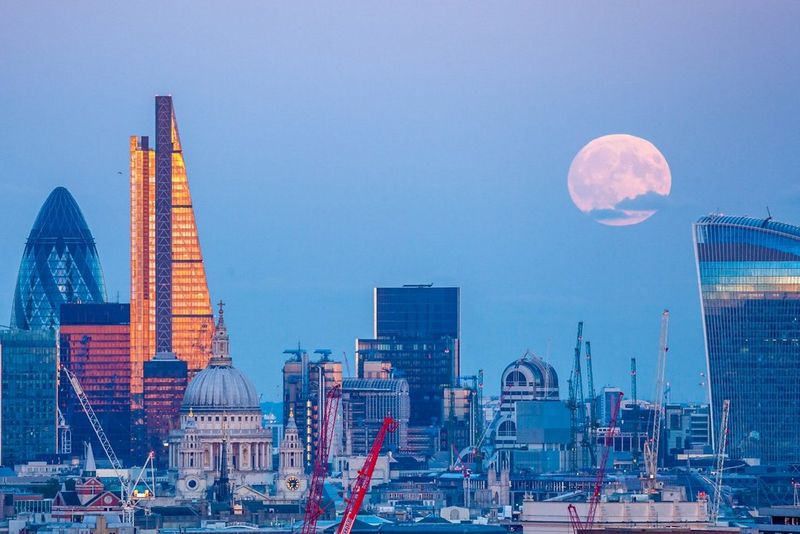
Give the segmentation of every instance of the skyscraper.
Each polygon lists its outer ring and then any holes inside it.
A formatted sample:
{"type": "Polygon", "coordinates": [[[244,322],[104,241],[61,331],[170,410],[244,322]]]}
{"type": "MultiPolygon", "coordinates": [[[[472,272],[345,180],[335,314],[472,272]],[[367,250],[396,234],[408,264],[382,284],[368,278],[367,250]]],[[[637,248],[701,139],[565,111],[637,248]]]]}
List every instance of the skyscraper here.
{"type": "Polygon", "coordinates": [[[390,362],[397,378],[405,378],[408,382],[411,401],[411,425],[421,425],[440,424],[443,404],[443,387],[457,385],[460,369],[460,290],[456,287],[435,288],[428,285],[415,285],[396,288],[374,288],[374,339],[357,339],[356,344],[356,367],[359,379],[364,377],[363,365],[365,361],[379,361],[390,362]]]}
{"type": "MultiPolygon", "coordinates": [[[[128,304],[106,303],[102,304],[65,304],[61,306],[60,349],[60,362],[75,375],[86,393],[93,409],[116,453],[123,460],[130,458],[131,448],[130,363],[130,313],[128,304]]],[[[103,450],[68,380],[62,380],[60,384],[59,407],[71,427],[73,442],[78,445],[90,441],[96,450],[103,450]]]]}
{"type": "Polygon", "coordinates": [[[6,467],[36,459],[38,455],[56,453],[57,401],[57,381],[58,363],[56,334],[54,329],[12,330],[0,332],[0,462],[6,467]]]}
{"type": "Polygon", "coordinates": [[[800,461],[800,397],[797,386],[800,382],[800,227],[765,219],[712,215],[700,218],[693,228],[712,408],[713,432],[718,431],[723,400],[730,399],[729,450],[733,456],[759,458],[765,463],[800,461]]]}
{"type": "Polygon", "coordinates": [[[140,455],[147,450],[155,451],[156,465],[163,466],[168,462],[168,457],[162,446],[171,431],[178,427],[178,415],[188,382],[187,363],[176,358],[175,354],[170,352],[162,352],[155,355],[152,359],[145,362],[143,368],[143,405],[145,436],[144,447],[138,451],[140,455]]]}
{"type": "Polygon", "coordinates": [[[12,309],[11,326],[22,329],[58,328],[59,323],[59,306],[66,302],[76,302],[103,303],[106,298],[106,290],[94,239],[74,198],[64,187],[57,187],[51,193],[42,206],[31,230],[24,251],[19,271],[12,309]]]}
{"type": "Polygon", "coordinates": [[[207,366],[210,355],[210,344],[214,329],[211,305],[179,133],[170,96],[156,96],[155,148],[151,148],[148,136],[130,137],[131,215],[131,351],[132,370],[131,391],[134,408],[141,408],[143,364],[159,352],[173,352],[187,364],[190,376],[207,366]]]}

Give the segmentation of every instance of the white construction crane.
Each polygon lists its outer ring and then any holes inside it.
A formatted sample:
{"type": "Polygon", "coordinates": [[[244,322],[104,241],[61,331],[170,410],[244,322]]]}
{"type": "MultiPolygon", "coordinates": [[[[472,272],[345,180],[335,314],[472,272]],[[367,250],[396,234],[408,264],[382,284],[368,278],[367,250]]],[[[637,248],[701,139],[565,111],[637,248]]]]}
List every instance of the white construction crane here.
{"type": "Polygon", "coordinates": [[[143,499],[155,498],[155,480],[153,466],[154,453],[150,452],[137,478],[133,481],[126,475],[123,467],[115,453],[83,389],[74,373],[62,365],[61,370],[68,379],[119,481],[122,505],[122,519],[124,523],[133,525],[135,511],[138,503],[143,499]],[[145,488],[143,492],[135,491],[139,484],[144,484],[145,488]],[[147,471],[149,466],[150,477],[149,481],[143,476],[147,471]]]}
{"type": "Polygon", "coordinates": [[[728,425],[730,401],[726,399],[723,401],[719,437],[719,441],[716,462],[716,468],[713,500],[709,519],[710,524],[714,525],[718,519],[722,495],[722,478],[727,442],[728,425]]]}
{"type": "Polygon", "coordinates": [[[659,350],[656,373],[656,388],[653,411],[653,421],[651,437],[644,444],[645,476],[643,483],[646,491],[651,493],[657,491],[657,483],[656,479],[658,463],[662,416],[664,407],[663,402],[665,383],[665,374],[666,358],[668,350],[668,336],[669,310],[663,310],[661,320],[659,350]]]}

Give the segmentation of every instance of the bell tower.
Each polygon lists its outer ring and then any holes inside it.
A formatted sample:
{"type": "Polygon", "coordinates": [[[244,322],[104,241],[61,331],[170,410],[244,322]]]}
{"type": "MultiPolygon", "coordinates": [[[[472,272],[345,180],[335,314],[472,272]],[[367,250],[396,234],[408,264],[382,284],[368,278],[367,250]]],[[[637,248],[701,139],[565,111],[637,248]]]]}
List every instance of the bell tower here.
{"type": "Polygon", "coordinates": [[[277,481],[277,497],[288,500],[299,500],[305,492],[307,485],[307,479],[304,472],[303,459],[304,450],[295,421],[293,410],[290,410],[289,417],[279,449],[280,466],[277,481]]]}

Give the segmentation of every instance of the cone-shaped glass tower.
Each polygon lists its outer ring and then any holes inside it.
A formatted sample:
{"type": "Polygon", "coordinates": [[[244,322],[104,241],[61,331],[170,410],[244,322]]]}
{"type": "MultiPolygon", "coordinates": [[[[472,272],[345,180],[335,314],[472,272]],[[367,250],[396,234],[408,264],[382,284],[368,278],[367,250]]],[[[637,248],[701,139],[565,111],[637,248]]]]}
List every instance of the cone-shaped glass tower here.
{"type": "Polygon", "coordinates": [[[68,190],[58,186],[50,194],[40,210],[26,243],[19,271],[12,309],[11,325],[21,329],[41,329],[59,326],[59,308],[62,303],[101,303],[106,301],[106,289],[94,239],[75,200],[68,190]]]}

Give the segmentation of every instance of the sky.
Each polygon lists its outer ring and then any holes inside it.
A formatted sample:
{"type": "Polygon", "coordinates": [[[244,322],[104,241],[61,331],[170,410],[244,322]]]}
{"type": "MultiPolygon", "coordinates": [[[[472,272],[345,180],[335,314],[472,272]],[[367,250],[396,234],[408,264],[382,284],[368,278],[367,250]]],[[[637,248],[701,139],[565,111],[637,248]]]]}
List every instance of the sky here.
{"type": "Polygon", "coordinates": [[[661,310],[671,310],[668,372],[673,401],[703,401],[704,346],[690,223],[709,212],[765,217],[768,207],[776,220],[800,225],[800,31],[800,2],[364,2],[360,3],[176,2],[148,3],[63,2],[3,3],[0,14],[0,324],[8,320],[23,245],[40,206],[54,186],[66,186],[75,196],[95,237],[111,300],[130,298],[128,137],[154,134],[154,94],[173,94],[212,300],[224,299],[234,364],[247,372],[267,401],[279,399],[283,350],[301,342],[305,349],[328,348],[353,360],[354,338],[372,335],[372,287],[420,283],[461,287],[462,374],[485,370],[488,393],[498,393],[502,368],[529,350],[549,360],[559,372],[564,396],[579,319],[585,322],[585,338],[592,342],[596,386],[619,385],[628,392],[630,356],[639,358],[639,397],[653,396],[661,310]],[[600,135],[632,134],[650,140],[666,158],[672,174],[672,193],[658,213],[639,225],[618,228],[599,224],[573,206],[566,186],[570,162],[583,145],[600,135]]]}

